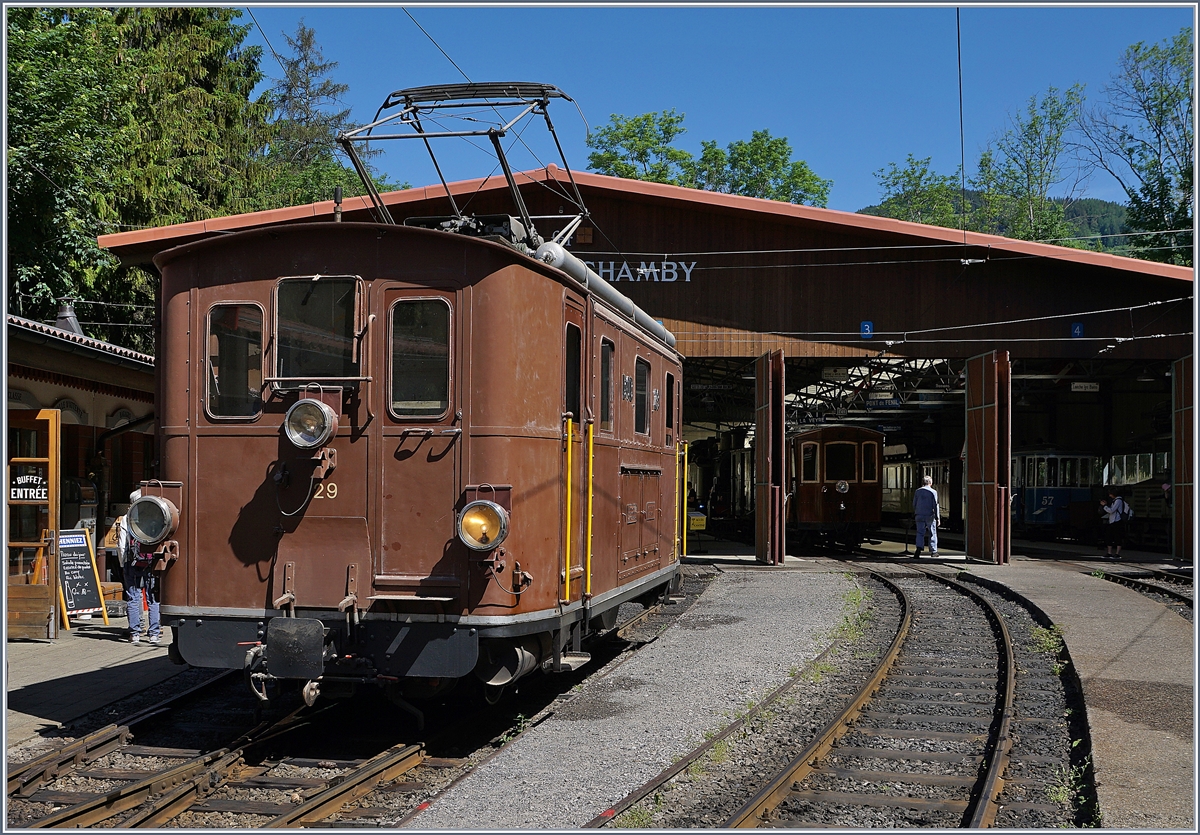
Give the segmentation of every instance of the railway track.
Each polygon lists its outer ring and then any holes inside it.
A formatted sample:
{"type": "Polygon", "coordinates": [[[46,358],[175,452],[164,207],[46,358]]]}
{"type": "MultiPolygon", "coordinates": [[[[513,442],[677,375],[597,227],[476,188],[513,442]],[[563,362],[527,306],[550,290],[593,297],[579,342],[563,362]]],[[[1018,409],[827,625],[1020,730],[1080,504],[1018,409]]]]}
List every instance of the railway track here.
{"type": "Polygon", "coordinates": [[[874,579],[863,592],[869,604],[849,635],[751,710],[586,826],[683,827],[956,827],[989,823],[1009,827],[1086,826],[1095,819],[1094,789],[1089,782],[1087,727],[1077,688],[1072,689],[1069,658],[1057,632],[1043,615],[995,590],[968,588],[917,566],[905,566],[894,581],[857,568],[858,577],[874,579]],[[1008,641],[1006,623],[1016,630],[1008,641]]]}
{"type": "Polygon", "coordinates": [[[1193,621],[1193,590],[1190,578],[1176,573],[1150,569],[1123,570],[1119,571],[1099,569],[1094,572],[1106,580],[1124,585],[1171,607],[1187,620],[1193,621]]]}
{"type": "Polygon", "coordinates": [[[1011,641],[1002,618],[987,601],[965,586],[929,571],[924,578],[884,582],[901,594],[903,615],[896,639],[869,682],[811,744],[725,823],[731,828],[839,826],[870,826],[876,808],[889,807],[905,810],[909,826],[983,827],[992,823],[1011,744],[1012,701],[1016,674],[1011,641]]]}
{"type": "Polygon", "coordinates": [[[211,677],[134,713],[119,721],[87,734],[63,746],[26,761],[8,765],[6,793],[10,798],[30,799],[47,783],[85,767],[91,763],[128,745],[138,727],[162,715],[179,709],[231,678],[233,670],[211,677]]]}
{"type": "MultiPolygon", "coordinates": [[[[370,825],[380,820],[395,821],[472,769],[469,758],[429,756],[427,745],[443,750],[484,748],[493,755],[538,721],[497,708],[482,708],[467,734],[458,721],[438,721],[442,731],[424,742],[396,742],[395,724],[385,720],[396,711],[378,700],[368,707],[354,701],[298,708],[285,716],[244,729],[228,744],[205,748],[171,747],[189,727],[221,722],[189,715],[184,708],[232,676],[221,675],[8,770],[9,825],[34,828],[116,827],[126,829],[172,827],[199,828],[291,828],[370,825]],[[383,711],[377,737],[349,738],[365,731],[353,715],[365,709],[383,711]],[[168,718],[179,733],[159,732],[160,745],[134,744],[154,720],[168,718]],[[312,738],[328,738],[336,742],[310,744],[312,738]],[[362,756],[346,756],[352,750],[365,752],[362,756]]],[[[644,609],[609,632],[633,647],[614,648],[616,663],[636,647],[654,639],[663,627],[673,606],[656,605],[644,609]]],[[[530,691],[545,690],[553,712],[556,688],[567,680],[553,676],[530,691]]]]}

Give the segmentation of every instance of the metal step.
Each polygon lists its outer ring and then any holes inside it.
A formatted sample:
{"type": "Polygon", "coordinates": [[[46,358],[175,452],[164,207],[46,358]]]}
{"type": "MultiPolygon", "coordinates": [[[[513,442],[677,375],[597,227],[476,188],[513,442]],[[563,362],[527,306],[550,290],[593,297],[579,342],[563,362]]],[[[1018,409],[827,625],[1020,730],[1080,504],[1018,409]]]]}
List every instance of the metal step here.
{"type": "Polygon", "coordinates": [[[591,654],[583,652],[563,652],[560,656],[557,670],[554,669],[553,660],[549,666],[549,671],[554,672],[572,672],[582,667],[591,660],[591,654]]]}

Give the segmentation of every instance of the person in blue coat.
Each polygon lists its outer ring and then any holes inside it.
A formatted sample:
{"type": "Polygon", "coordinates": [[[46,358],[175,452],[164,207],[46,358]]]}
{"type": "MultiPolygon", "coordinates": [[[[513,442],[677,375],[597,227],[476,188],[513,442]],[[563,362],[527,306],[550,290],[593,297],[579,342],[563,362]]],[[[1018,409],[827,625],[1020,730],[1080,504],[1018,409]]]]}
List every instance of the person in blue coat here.
{"type": "Polygon", "coordinates": [[[939,556],[937,548],[937,535],[936,531],[940,513],[937,492],[932,486],[932,476],[926,475],[923,480],[923,486],[914,492],[913,509],[916,525],[916,551],[914,556],[920,557],[927,538],[931,556],[935,558],[939,556]]]}

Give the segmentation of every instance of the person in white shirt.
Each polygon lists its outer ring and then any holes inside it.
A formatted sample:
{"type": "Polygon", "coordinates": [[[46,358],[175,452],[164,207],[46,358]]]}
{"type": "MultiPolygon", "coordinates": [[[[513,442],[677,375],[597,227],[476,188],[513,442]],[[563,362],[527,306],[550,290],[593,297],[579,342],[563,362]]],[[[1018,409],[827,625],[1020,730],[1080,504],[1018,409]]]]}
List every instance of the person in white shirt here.
{"type": "Polygon", "coordinates": [[[920,556],[926,539],[928,539],[930,554],[936,559],[939,555],[937,545],[937,526],[940,512],[937,492],[932,486],[932,476],[926,475],[923,480],[923,486],[914,492],[913,509],[916,525],[916,557],[920,556]]]}
{"type": "Polygon", "coordinates": [[[1107,548],[1105,558],[1119,560],[1123,543],[1125,539],[1129,512],[1129,507],[1125,500],[1110,489],[1107,499],[1101,499],[1101,512],[1105,517],[1105,522],[1103,526],[1104,542],[1107,548]]]}

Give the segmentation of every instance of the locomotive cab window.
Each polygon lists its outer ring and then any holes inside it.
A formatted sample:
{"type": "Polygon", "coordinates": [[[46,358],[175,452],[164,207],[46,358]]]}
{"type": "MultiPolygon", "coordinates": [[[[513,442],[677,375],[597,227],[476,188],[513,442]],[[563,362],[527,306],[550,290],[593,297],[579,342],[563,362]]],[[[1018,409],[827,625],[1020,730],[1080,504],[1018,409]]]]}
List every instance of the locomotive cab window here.
{"type": "Polygon", "coordinates": [[[391,326],[391,367],[390,408],[393,415],[399,417],[438,417],[449,410],[450,374],[450,307],[444,300],[424,298],[399,300],[392,309],[391,326]]]}
{"type": "Polygon", "coordinates": [[[602,338],[600,356],[600,430],[608,432],[613,431],[612,402],[612,396],[614,343],[602,338]]]}
{"type": "Polygon", "coordinates": [[[262,409],[261,387],[262,383],[262,337],[263,315],[261,308],[252,304],[220,304],[210,309],[206,351],[207,396],[205,403],[208,415],[221,418],[242,418],[258,416],[262,409]]]}
{"type": "Polygon", "coordinates": [[[801,447],[801,457],[802,461],[801,470],[801,478],[802,482],[814,482],[818,480],[818,457],[817,452],[818,448],[817,443],[803,443],[801,447]]]}
{"type": "Polygon", "coordinates": [[[577,426],[582,420],[581,395],[581,375],[580,371],[582,348],[581,328],[569,322],[566,329],[565,392],[564,412],[569,412],[577,426]]]}
{"type": "Polygon", "coordinates": [[[862,456],[863,460],[862,469],[862,480],[865,482],[874,482],[878,480],[877,458],[878,446],[875,442],[864,442],[862,446],[862,456]]]}
{"type": "Polygon", "coordinates": [[[857,481],[856,444],[852,442],[830,442],[825,445],[825,481],[857,481]]]}
{"type": "Polygon", "coordinates": [[[649,434],[649,414],[648,391],[650,372],[650,363],[638,357],[635,364],[635,432],[641,434],[649,434]]]}
{"type": "Polygon", "coordinates": [[[668,373],[666,376],[665,391],[665,422],[666,428],[665,445],[672,446],[674,437],[675,407],[675,379],[673,374],[668,373]]]}
{"type": "Polygon", "coordinates": [[[278,284],[276,301],[277,321],[276,375],[282,388],[296,388],[310,381],[336,380],[349,386],[357,386],[357,381],[345,379],[358,377],[359,373],[355,347],[355,323],[357,307],[357,280],[352,277],[303,277],[282,279],[278,284]]]}

